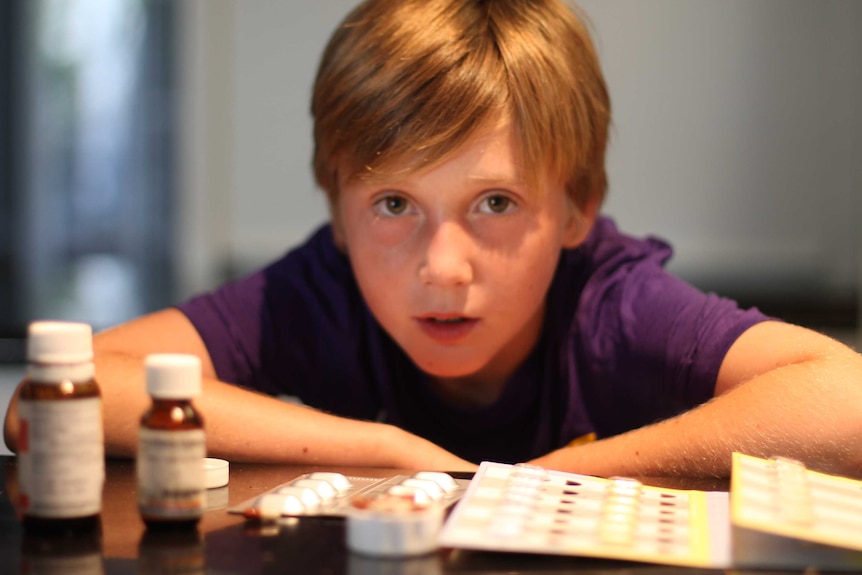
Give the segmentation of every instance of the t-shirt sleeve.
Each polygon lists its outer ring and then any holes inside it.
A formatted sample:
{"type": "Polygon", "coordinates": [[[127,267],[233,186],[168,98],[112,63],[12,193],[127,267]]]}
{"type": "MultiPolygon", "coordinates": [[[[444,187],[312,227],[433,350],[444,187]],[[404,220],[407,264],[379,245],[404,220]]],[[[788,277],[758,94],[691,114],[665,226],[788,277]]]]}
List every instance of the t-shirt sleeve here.
{"type": "Polygon", "coordinates": [[[611,250],[598,258],[603,262],[585,286],[578,321],[583,374],[590,383],[585,390],[594,412],[600,414],[594,422],[604,436],[613,434],[669,417],[702,403],[713,397],[718,372],[726,353],[739,336],[752,326],[769,318],[756,309],[741,309],[736,302],[712,293],[705,293],[666,271],[664,265],[671,255],[670,247],[658,239],[636,240],[626,237],[602,249],[611,250]]]}
{"type": "Polygon", "coordinates": [[[368,329],[367,313],[346,258],[333,244],[330,229],[326,226],[305,243],[263,269],[224,285],[212,292],[199,295],[178,306],[196,328],[207,348],[218,376],[221,380],[267,393],[293,395],[312,405],[342,409],[342,403],[361,403],[352,398],[368,393],[357,382],[363,379],[363,355],[361,330],[368,329]],[[346,380],[353,386],[347,389],[346,380]]]}
{"type": "Polygon", "coordinates": [[[265,278],[263,271],[258,271],[246,277],[226,284],[212,292],[200,294],[177,306],[193,324],[208,350],[217,375],[221,380],[251,388],[265,388],[258,376],[261,363],[261,338],[263,317],[261,312],[264,308],[265,278]]]}

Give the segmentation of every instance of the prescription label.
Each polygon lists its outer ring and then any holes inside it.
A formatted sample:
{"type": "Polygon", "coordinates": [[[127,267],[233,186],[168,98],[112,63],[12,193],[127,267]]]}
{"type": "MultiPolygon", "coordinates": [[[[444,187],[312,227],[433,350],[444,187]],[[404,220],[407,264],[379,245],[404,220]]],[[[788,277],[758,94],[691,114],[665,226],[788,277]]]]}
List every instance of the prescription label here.
{"type": "Polygon", "coordinates": [[[202,429],[170,431],[141,428],[139,435],[139,445],[137,462],[138,496],[139,509],[143,515],[171,519],[181,519],[199,517],[204,509],[206,491],[204,461],[206,454],[205,433],[202,429]]]}
{"type": "Polygon", "coordinates": [[[21,399],[19,406],[21,436],[18,460],[21,511],[28,515],[49,518],[69,518],[90,516],[101,512],[102,492],[105,475],[103,430],[100,398],[29,401],[21,399]]]}

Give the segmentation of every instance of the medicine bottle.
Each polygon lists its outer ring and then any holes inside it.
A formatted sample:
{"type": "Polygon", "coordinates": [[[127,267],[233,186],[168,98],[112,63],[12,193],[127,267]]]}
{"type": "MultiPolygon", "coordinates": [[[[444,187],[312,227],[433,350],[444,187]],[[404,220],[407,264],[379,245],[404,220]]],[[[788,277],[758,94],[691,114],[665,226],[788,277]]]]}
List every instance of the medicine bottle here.
{"type": "Polygon", "coordinates": [[[142,416],[139,432],[137,461],[138,506],[142,518],[149,529],[194,529],[204,511],[206,491],[204,464],[206,449],[203,419],[193,406],[192,399],[201,392],[201,362],[196,356],[177,354],[154,354],[145,358],[146,388],[152,400],[151,408],[142,416]]]}
{"type": "Polygon", "coordinates": [[[105,470],[101,393],[94,376],[91,327],[86,324],[71,322],[41,321],[29,325],[27,345],[28,369],[19,397],[19,448],[17,461],[19,482],[19,507],[25,532],[33,534],[78,533],[99,529],[105,470]]]}

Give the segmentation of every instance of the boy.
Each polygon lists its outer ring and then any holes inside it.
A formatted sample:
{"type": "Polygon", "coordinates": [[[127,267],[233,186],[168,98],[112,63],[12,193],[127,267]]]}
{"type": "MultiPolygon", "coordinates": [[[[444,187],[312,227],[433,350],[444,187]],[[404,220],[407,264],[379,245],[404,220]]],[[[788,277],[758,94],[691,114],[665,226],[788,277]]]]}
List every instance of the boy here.
{"type": "MultiPolygon", "coordinates": [[[[206,383],[198,405],[206,417],[210,454],[226,458],[433,469],[472,469],[478,460],[529,461],[552,468],[601,475],[728,475],[731,451],[793,457],[819,469],[859,475],[862,396],[862,361],[857,354],[824,336],[770,319],[715,296],[700,293],[661,270],[671,251],[662,242],[626,237],[598,213],[607,182],[603,165],[611,107],[594,49],[582,22],[559,0],[368,0],[349,15],[330,41],[320,65],[312,105],[315,127],[314,174],[328,198],[332,222],[304,245],[262,271],[170,309],[131,322],[96,336],[97,374],[103,390],[107,452],[116,455],[133,455],[139,414],[145,410],[142,358],[156,352],[193,353],[203,359],[206,383]],[[296,395],[309,407],[283,402],[268,394],[296,395]]],[[[15,402],[6,418],[6,444],[17,446],[15,402]]]]}

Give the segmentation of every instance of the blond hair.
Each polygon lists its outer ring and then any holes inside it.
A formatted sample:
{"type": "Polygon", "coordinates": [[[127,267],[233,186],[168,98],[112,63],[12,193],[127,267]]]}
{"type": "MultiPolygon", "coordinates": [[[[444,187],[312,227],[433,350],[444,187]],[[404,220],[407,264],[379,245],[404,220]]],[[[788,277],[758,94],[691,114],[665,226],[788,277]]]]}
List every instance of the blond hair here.
{"type": "Polygon", "coordinates": [[[370,178],[394,175],[396,169],[412,172],[442,162],[501,114],[512,122],[527,180],[537,184],[547,172],[565,184],[575,204],[582,207],[591,201],[601,202],[606,190],[605,156],[610,118],[610,102],[598,59],[583,19],[561,0],[367,0],[354,9],[335,31],[323,55],[314,88],[312,104],[315,145],[313,165],[318,185],[328,193],[331,201],[337,199],[336,167],[350,166],[344,177],[370,178]]]}

